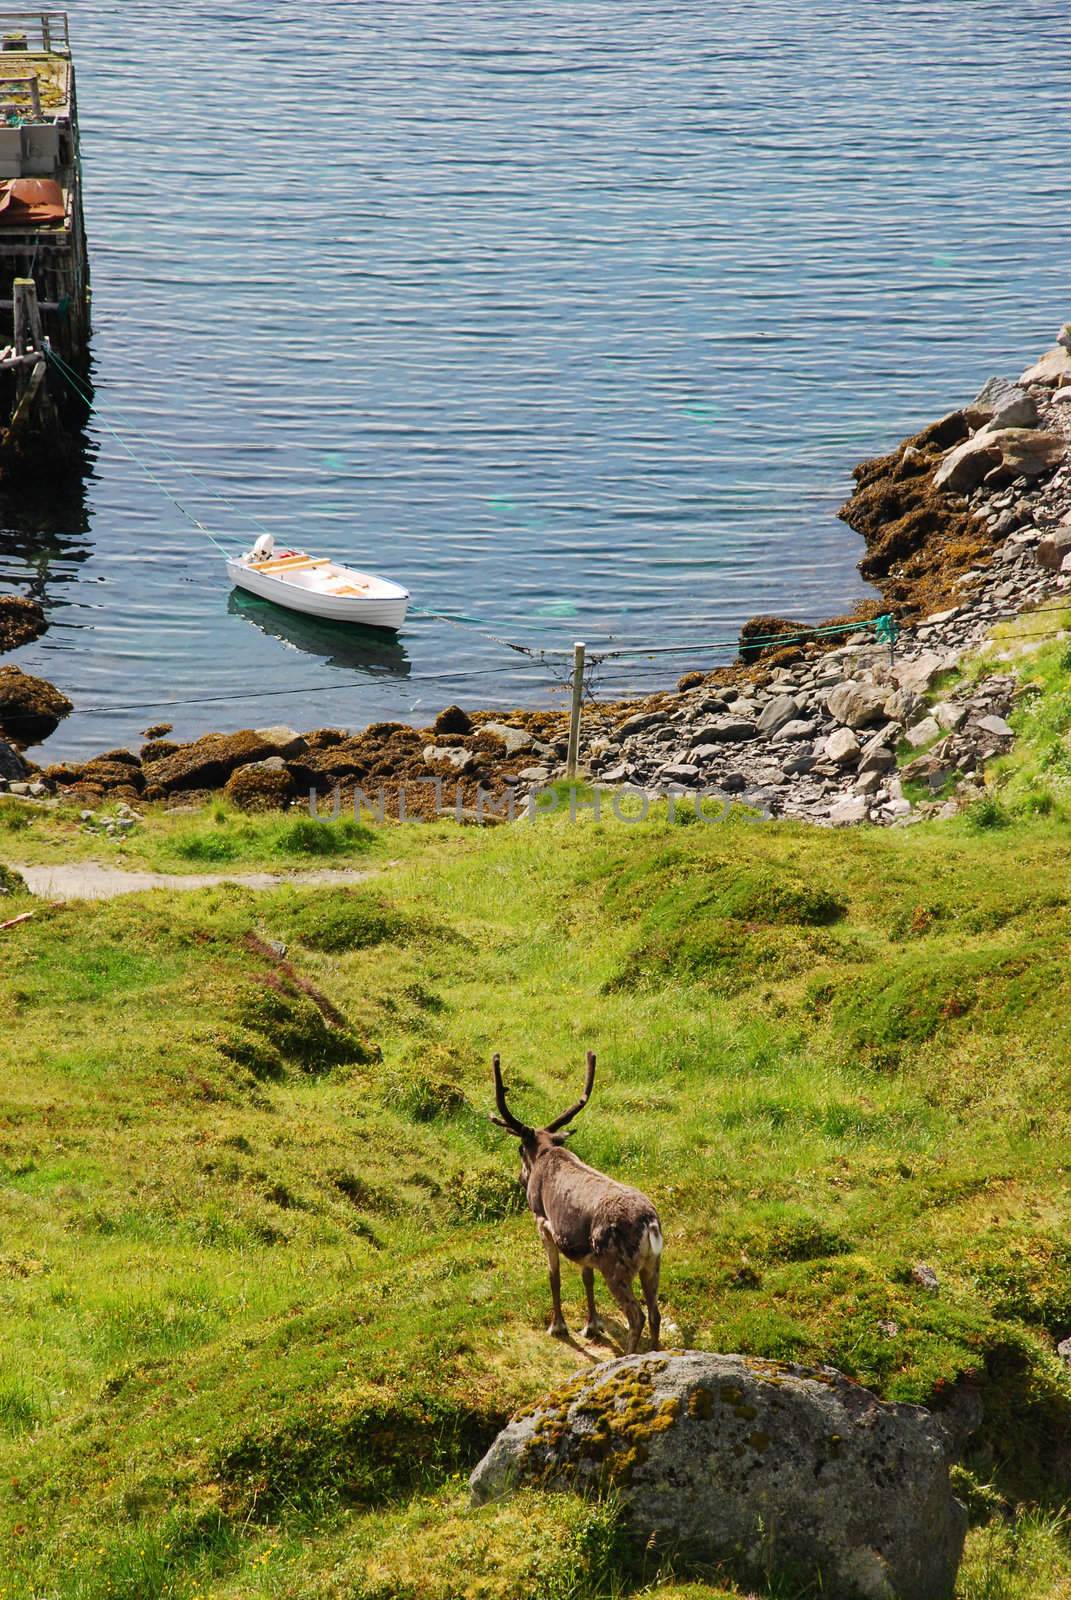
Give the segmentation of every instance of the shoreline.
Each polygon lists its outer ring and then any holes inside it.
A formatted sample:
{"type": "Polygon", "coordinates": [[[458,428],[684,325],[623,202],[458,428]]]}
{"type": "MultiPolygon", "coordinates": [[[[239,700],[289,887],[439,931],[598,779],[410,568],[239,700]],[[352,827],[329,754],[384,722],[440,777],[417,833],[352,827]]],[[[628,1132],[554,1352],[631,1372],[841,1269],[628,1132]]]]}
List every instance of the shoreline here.
{"type": "MultiPolygon", "coordinates": [[[[924,697],[998,623],[1068,591],[1071,579],[1059,570],[1071,546],[1071,403],[1071,337],[1062,329],[1060,342],[1016,380],[991,379],[971,402],[854,469],[855,489],[839,514],[866,543],[858,568],[883,598],[861,602],[853,612],[812,626],[769,615],[752,619],[741,632],[741,659],[721,667],[684,673],[675,686],[596,706],[582,717],[581,776],[608,787],[711,794],[823,823],[902,823],[933,811],[905,796],[904,781],[926,783],[948,811],[977,796],[983,764],[1009,747],[1013,681],[1003,674],[930,708],[924,697]],[[901,631],[894,647],[874,643],[868,632],[820,638],[816,630],[858,621],[862,626],[884,611],[896,618],[901,631]],[[791,630],[801,637],[784,646],[748,642],[791,630]]],[[[480,790],[500,797],[512,789],[518,800],[564,776],[566,712],[443,710],[429,728],[377,722],[356,733],[326,727],[303,734],[282,725],[172,743],[167,723],[149,727],[141,750],[111,749],[80,763],[38,764],[15,748],[18,727],[44,741],[71,705],[44,681],[0,664],[0,789],[43,802],[176,804],[221,793],[244,809],[269,809],[340,790],[345,805],[355,788],[383,796],[423,816],[471,811],[480,790]],[[436,804],[436,780],[457,790],[456,806],[436,804]]],[[[25,612],[25,603],[12,596],[9,612],[25,612]]]]}

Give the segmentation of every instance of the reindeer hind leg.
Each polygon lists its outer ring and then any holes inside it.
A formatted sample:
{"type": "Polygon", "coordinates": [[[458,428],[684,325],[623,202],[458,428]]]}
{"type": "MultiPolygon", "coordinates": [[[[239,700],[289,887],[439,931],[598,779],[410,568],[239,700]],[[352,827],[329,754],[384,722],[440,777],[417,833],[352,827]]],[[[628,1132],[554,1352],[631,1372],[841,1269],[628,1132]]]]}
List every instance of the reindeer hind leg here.
{"type": "Polygon", "coordinates": [[[541,1218],[536,1223],[547,1257],[553,1308],[552,1321],[547,1330],[553,1337],[568,1337],[568,1329],[562,1313],[560,1279],[560,1255],[557,1245],[545,1220],[541,1218]]]}
{"type": "Polygon", "coordinates": [[[627,1319],[629,1329],[626,1354],[636,1353],[644,1323],[644,1313],[633,1291],[633,1272],[622,1266],[616,1266],[604,1271],[606,1283],[615,1301],[627,1319]]]}
{"type": "Polygon", "coordinates": [[[655,1254],[648,1257],[640,1267],[639,1273],[648,1315],[650,1334],[650,1347],[653,1352],[660,1349],[660,1312],[658,1304],[658,1291],[660,1271],[660,1254],[655,1254]]]}
{"type": "Polygon", "coordinates": [[[583,1338],[594,1341],[600,1338],[605,1332],[605,1327],[597,1312],[594,1295],[594,1271],[590,1266],[582,1267],[582,1278],[585,1290],[587,1313],[587,1321],[581,1332],[583,1338]]]}

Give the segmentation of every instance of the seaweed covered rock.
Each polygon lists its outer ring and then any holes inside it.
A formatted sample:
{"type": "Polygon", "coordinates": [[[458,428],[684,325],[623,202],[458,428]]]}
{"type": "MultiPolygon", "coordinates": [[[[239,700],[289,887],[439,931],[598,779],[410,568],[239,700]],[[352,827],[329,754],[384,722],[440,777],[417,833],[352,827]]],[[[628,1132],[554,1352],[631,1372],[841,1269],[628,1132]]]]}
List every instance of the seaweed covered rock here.
{"type": "Polygon", "coordinates": [[[240,809],[247,812],[256,812],[284,808],[295,795],[295,782],[281,757],[275,756],[263,761],[250,763],[237,768],[231,775],[224,788],[225,797],[230,800],[240,809]]]}
{"type": "Polygon", "coordinates": [[[223,786],[234,771],[245,764],[264,760],[275,753],[253,730],[244,730],[231,734],[212,734],[180,747],[172,754],[145,765],[144,772],[146,783],[165,792],[187,791],[195,789],[212,790],[223,786]]]}
{"type": "Polygon", "coordinates": [[[434,733],[439,734],[469,734],[472,730],[472,723],[467,713],[456,704],[452,704],[439,713],[434,722],[434,733]]]}
{"type": "Polygon", "coordinates": [[[47,624],[43,610],[37,602],[22,596],[0,596],[0,654],[10,651],[34,640],[46,631],[47,624]]]}
{"type": "Polygon", "coordinates": [[[963,412],[954,412],[908,439],[890,454],[865,461],[853,469],[858,488],[837,514],[866,541],[866,553],[859,565],[860,575],[879,586],[887,602],[912,609],[932,609],[955,592],[955,579],[992,551],[992,543],[984,524],[957,495],[934,485],[934,474],[947,453],[969,437],[969,426],[963,412]]]}
{"type": "Polygon", "coordinates": [[[474,1501],[484,1503],[517,1486],[617,1493],[636,1537],[701,1562],[720,1562],[747,1582],[789,1572],[797,1583],[814,1584],[830,1600],[951,1600],[965,1532],[966,1514],[949,1487],[947,1434],[922,1407],[887,1404],[831,1368],[813,1369],[741,1356],[689,1352],[673,1356],[638,1355],[603,1364],[519,1415],[503,1431],[469,1479],[474,1501]]]}
{"type": "Polygon", "coordinates": [[[776,641],[797,640],[799,636],[807,633],[809,625],[769,615],[761,615],[750,619],[740,631],[738,649],[742,662],[750,663],[764,656],[776,654],[785,648],[785,644],[776,641]]]}
{"type": "Polygon", "coordinates": [[[15,666],[0,667],[0,735],[19,747],[35,744],[47,738],[73,708],[71,701],[50,683],[25,673],[15,666]]]}

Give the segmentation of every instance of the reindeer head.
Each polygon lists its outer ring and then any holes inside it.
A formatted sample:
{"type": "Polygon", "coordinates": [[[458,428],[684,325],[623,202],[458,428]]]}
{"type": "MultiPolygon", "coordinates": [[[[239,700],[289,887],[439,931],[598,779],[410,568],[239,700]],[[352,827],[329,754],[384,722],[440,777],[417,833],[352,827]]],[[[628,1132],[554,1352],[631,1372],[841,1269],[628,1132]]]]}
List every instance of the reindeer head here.
{"type": "Polygon", "coordinates": [[[519,1121],[508,1108],[507,1099],[508,1091],[502,1080],[499,1055],[495,1053],[492,1063],[495,1087],[496,1104],[500,1115],[490,1117],[491,1121],[519,1139],[521,1152],[521,1182],[526,1183],[535,1161],[547,1150],[565,1143],[571,1134],[559,1131],[579,1113],[587,1103],[593,1086],[597,1057],[590,1049],[587,1053],[587,1066],[585,1087],[581,1098],[542,1129],[535,1129],[519,1121]]]}

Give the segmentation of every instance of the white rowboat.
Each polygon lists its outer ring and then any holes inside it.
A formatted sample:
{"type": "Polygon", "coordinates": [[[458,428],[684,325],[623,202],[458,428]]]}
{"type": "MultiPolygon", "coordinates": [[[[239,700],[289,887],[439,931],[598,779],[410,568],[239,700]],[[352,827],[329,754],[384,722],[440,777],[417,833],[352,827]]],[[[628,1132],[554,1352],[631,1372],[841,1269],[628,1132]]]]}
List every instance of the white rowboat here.
{"type": "Polygon", "coordinates": [[[270,535],[265,535],[244,555],[227,558],[227,571],[234,585],[286,608],[326,619],[397,631],[405,621],[410,592],[396,583],[352,569],[327,558],[316,558],[301,550],[276,551],[270,535]]]}

